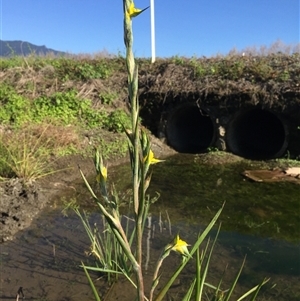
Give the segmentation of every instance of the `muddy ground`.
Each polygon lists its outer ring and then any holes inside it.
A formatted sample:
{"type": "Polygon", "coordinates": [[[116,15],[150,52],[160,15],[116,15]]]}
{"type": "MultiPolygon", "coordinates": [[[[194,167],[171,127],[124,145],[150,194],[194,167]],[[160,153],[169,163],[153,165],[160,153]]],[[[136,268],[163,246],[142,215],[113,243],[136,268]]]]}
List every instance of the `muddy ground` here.
{"type": "MultiPolygon", "coordinates": [[[[70,195],[75,189],[73,185],[74,181],[80,181],[80,174],[78,169],[78,165],[87,177],[91,175],[95,172],[93,158],[89,158],[79,155],[72,155],[70,156],[62,157],[54,161],[52,169],[59,171],[38,180],[30,184],[24,184],[22,179],[14,178],[4,182],[0,183],[0,242],[12,240],[17,232],[28,227],[43,208],[52,205],[51,200],[58,195],[70,195]]],[[[158,139],[152,136],[152,148],[157,157],[161,158],[176,153],[172,149],[158,139]]],[[[128,157],[115,157],[107,162],[108,166],[114,166],[128,161],[128,157]]],[[[107,135],[115,135],[108,132],[107,135]]]]}

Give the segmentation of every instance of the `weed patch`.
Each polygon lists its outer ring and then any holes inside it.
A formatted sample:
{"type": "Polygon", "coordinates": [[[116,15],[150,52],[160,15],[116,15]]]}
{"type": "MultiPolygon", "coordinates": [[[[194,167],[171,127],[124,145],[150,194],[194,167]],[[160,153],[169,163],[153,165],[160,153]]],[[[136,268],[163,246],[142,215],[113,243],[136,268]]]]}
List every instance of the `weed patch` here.
{"type": "Polygon", "coordinates": [[[122,131],[122,123],[127,127],[130,123],[130,118],[123,110],[118,109],[110,113],[101,109],[95,109],[91,100],[78,97],[77,91],[73,90],[65,92],[58,92],[48,96],[41,96],[33,100],[30,100],[18,94],[12,87],[5,85],[0,85],[0,119],[2,124],[20,127],[24,124],[29,122],[34,123],[43,123],[45,122],[57,125],[75,125],[87,128],[101,128],[116,132],[122,131]]]}
{"type": "Polygon", "coordinates": [[[26,122],[29,122],[33,117],[33,111],[30,110],[30,101],[24,97],[18,94],[13,88],[9,86],[4,84],[5,85],[0,85],[0,120],[2,124],[14,124],[15,126],[19,126],[26,122]]]}
{"type": "Polygon", "coordinates": [[[49,160],[50,155],[48,149],[48,141],[43,141],[42,136],[38,137],[32,134],[27,130],[23,131],[12,132],[10,136],[1,136],[1,157],[0,161],[4,171],[9,174],[24,179],[25,182],[31,182],[50,173],[49,160]]]}
{"type": "Polygon", "coordinates": [[[72,90],[68,92],[58,92],[54,94],[49,97],[40,97],[33,102],[33,109],[36,122],[41,122],[48,119],[48,120],[55,121],[55,123],[61,123],[65,125],[82,123],[84,125],[91,128],[96,126],[100,127],[104,125],[104,121],[107,117],[107,113],[92,108],[92,104],[90,100],[86,99],[81,99],[77,97],[77,91],[72,90]]]}
{"type": "Polygon", "coordinates": [[[26,182],[31,182],[50,173],[54,172],[51,167],[52,156],[58,156],[62,154],[68,154],[78,152],[80,149],[80,145],[79,138],[75,131],[67,128],[43,124],[38,125],[27,125],[19,129],[12,131],[2,132],[0,136],[0,177],[4,178],[13,177],[21,178],[26,182]]]}

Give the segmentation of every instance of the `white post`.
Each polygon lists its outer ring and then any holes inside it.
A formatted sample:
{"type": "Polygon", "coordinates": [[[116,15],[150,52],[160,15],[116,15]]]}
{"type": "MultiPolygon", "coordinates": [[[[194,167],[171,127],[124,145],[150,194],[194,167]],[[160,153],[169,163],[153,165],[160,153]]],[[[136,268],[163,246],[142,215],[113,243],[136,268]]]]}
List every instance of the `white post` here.
{"type": "Polygon", "coordinates": [[[151,62],[154,63],[155,61],[155,26],[154,9],[154,0],[150,0],[150,6],[151,24],[151,48],[152,58],[151,62]]]}

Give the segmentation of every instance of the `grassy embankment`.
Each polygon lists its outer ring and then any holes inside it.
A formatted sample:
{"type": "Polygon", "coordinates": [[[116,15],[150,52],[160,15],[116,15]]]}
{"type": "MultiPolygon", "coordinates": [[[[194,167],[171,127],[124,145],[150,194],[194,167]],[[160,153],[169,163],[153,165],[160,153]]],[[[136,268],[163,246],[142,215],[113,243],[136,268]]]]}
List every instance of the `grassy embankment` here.
{"type": "Polygon", "coordinates": [[[82,60],[66,58],[31,57],[27,58],[15,57],[1,60],[2,81],[0,87],[0,176],[4,178],[16,176],[23,178],[27,181],[33,180],[50,172],[49,163],[54,158],[66,155],[80,153],[88,155],[92,149],[92,144],[101,145],[106,145],[106,156],[119,155],[124,155],[126,148],[125,140],[119,134],[122,130],[122,124],[127,125],[130,121],[128,116],[123,107],[117,108],[122,96],[115,91],[104,88],[92,100],[84,89],[86,87],[96,90],[89,81],[95,79],[104,80],[110,77],[119,67],[118,63],[108,60],[82,60]],[[90,133],[101,133],[94,141],[90,141],[90,133]],[[117,135],[107,135],[108,131],[117,135]]]}
{"type": "MultiPolygon", "coordinates": [[[[106,145],[104,156],[109,157],[116,155],[121,156],[126,153],[126,143],[124,135],[118,135],[122,130],[122,123],[126,126],[130,123],[126,106],[127,99],[126,68],[123,58],[83,57],[21,57],[1,58],[0,63],[0,178],[17,176],[31,181],[50,172],[49,163],[54,158],[66,155],[78,153],[89,155],[93,146],[106,145]]],[[[257,56],[254,60],[251,56],[244,57],[235,53],[224,57],[188,59],[176,56],[169,59],[159,59],[153,66],[147,58],[138,60],[141,75],[140,86],[143,92],[151,89],[159,93],[164,97],[164,91],[171,90],[178,94],[182,83],[191,91],[200,86],[205,89],[218,89],[217,93],[222,96],[223,82],[230,83],[233,89],[238,89],[241,83],[245,89],[245,82],[249,87],[249,92],[257,83],[261,84],[273,82],[291,85],[297,81],[296,65],[300,54],[289,55],[281,53],[257,56]],[[167,69],[170,64],[181,71],[168,74],[167,69]],[[191,79],[188,87],[183,79],[188,75],[191,79]]]]}

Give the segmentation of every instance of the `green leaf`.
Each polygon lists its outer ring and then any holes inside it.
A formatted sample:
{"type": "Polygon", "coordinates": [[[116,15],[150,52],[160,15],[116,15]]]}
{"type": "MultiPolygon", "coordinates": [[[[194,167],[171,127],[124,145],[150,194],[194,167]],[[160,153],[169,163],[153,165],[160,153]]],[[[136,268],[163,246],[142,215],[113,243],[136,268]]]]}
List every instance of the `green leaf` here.
{"type": "Polygon", "coordinates": [[[194,279],[189,289],[186,294],[182,300],[183,301],[188,301],[190,300],[195,286],[196,280],[197,279],[194,279]]]}
{"type": "Polygon", "coordinates": [[[196,251],[199,247],[210,231],[216,222],[220,215],[223,209],[224,205],[223,205],[221,209],[219,209],[219,210],[206,228],[203,232],[199,237],[193,247],[189,254],[192,255],[182,262],[182,263],[177,269],[166,284],[165,285],[154,300],[157,301],[161,301],[164,297],[175,280],[192,257],[192,256],[196,251]]]}
{"type": "Polygon", "coordinates": [[[260,284],[254,287],[240,297],[237,301],[240,301],[244,299],[250,295],[251,293],[255,292],[255,293],[252,297],[250,301],[252,301],[256,300],[256,298],[258,294],[258,293],[262,286],[266,284],[270,279],[269,277],[268,279],[264,279],[260,284]]]}
{"type": "Polygon", "coordinates": [[[231,296],[232,293],[235,287],[240,276],[246,260],[246,256],[245,256],[241,266],[231,286],[225,297],[224,301],[228,301],[231,296]]]}
{"type": "Polygon", "coordinates": [[[82,261],[82,266],[84,270],[85,273],[90,285],[94,295],[96,301],[101,301],[101,300],[96,288],[95,287],[93,282],[86,268],[83,263],[82,261]]]}

